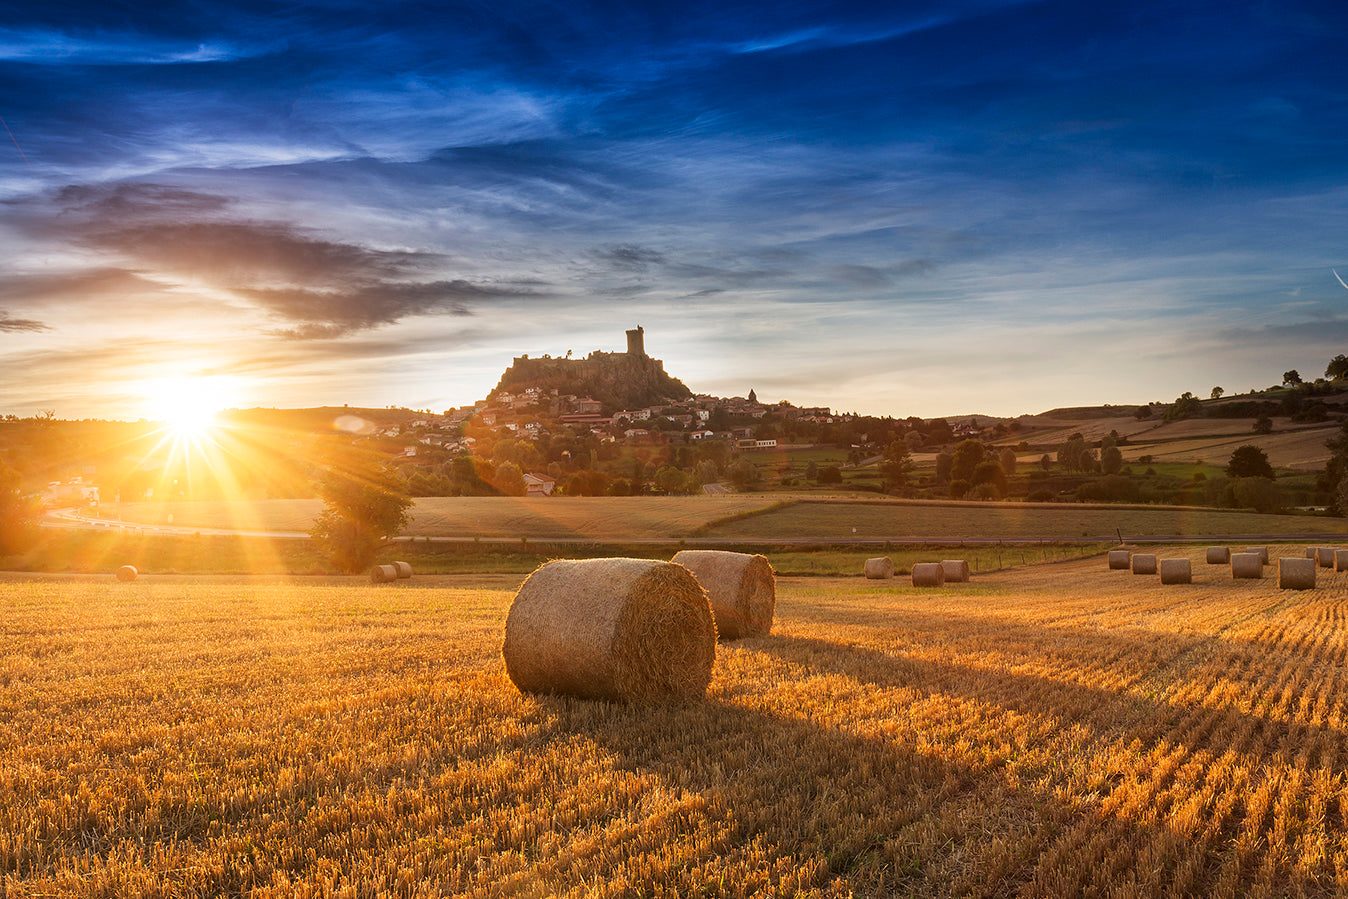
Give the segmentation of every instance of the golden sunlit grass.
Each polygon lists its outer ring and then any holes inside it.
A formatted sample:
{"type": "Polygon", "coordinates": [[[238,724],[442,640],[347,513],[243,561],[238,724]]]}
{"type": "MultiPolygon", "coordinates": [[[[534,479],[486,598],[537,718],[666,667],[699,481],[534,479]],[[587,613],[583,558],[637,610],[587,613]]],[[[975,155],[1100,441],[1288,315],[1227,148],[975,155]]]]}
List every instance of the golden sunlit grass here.
{"type": "Polygon", "coordinates": [[[519,577],[421,578],[394,589],[331,579],[305,583],[147,578],[134,583],[36,578],[0,584],[0,869],[7,895],[574,895],[1332,895],[1348,889],[1348,742],[1344,718],[1348,663],[1348,575],[1322,572],[1319,590],[1278,592],[1272,576],[1237,583],[1196,551],[1194,585],[1172,587],[1107,567],[1103,558],[1010,571],[939,591],[853,579],[779,578],[775,633],[720,646],[707,701],[657,708],[520,695],[507,680],[500,656],[503,621],[519,577]]]}

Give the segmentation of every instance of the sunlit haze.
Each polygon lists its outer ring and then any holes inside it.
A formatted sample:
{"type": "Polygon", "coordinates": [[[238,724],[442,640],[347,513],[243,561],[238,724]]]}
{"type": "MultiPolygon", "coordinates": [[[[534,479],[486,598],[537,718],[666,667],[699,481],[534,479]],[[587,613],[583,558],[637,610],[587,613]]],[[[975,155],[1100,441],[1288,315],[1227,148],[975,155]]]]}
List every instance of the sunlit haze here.
{"type": "Polygon", "coordinates": [[[647,350],[694,391],[884,415],[1021,414],[1067,405],[1161,401],[1222,386],[1228,394],[1274,385],[1288,368],[1317,376],[1348,339],[1348,240],[1348,82],[1341,73],[1348,7],[1328,3],[1103,5],[1073,2],[552,4],[225,4],[19,4],[0,28],[0,413],[166,420],[196,428],[220,406],[402,406],[439,411],[482,399],[514,356],[622,350],[624,329],[644,326],[647,350]],[[212,378],[234,379],[228,397],[206,389],[212,378]]]}

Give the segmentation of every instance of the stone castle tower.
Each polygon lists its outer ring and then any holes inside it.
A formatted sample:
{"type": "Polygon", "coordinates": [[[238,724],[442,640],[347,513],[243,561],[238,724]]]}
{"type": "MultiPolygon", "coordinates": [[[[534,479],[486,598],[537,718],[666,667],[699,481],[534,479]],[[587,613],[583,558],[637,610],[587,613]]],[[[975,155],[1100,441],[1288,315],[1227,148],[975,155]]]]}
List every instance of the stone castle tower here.
{"type": "Polygon", "coordinates": [[[640,325],[637,328],[626,331],[627,341],[627,355],[637,357],[645,357],[644,342],[644,330],[640,325]]]}

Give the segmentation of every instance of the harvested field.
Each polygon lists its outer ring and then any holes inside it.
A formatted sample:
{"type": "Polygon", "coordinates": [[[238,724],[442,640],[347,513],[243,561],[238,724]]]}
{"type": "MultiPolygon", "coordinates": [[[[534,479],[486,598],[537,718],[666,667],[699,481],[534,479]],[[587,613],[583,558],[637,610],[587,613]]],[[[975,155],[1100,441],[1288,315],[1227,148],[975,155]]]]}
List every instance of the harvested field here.
{"type": "MultiPolygon", "coordinates": [[[[560,497],[555,498],[477,497],[419,497],[414,503],[412,520],[404,533],[428,536],[482,537],[528,537],[532,539],[558,539],[575,538],[609,540],[679,537],[715,520],[764,508],[782,500],[783,495],[730,495],[670,497],[560,497]]],[[[107,505],[126,521],[160,525],[170,523],[182,527],[307,532],[323,506],[320,500],[268,500],[249,502],[196,502],[107,505]]]]}
{"type": "Polygon", "coordinates": [[[0,590],[0,873],[7,895],[454,895],[785,894],[840,895],[1335,895],[1348,889],[1348,741],[1345,719],[1348,575],[1324,571],[1317,590],[1277,591],[1274,576],[1234,581],[1224,568],[1195,564],[1194,584],[1164,587],[1094,559],[1001,572],[935,591],[858,578],[779,578],[775,633],[719,646],[706,701],[654,707],[521,695],[507,679],[500,653],[504,619],[520,577],[417,577],[392,592],[353,579],[255,580],[236,578],[7,578],[0,590]]]}

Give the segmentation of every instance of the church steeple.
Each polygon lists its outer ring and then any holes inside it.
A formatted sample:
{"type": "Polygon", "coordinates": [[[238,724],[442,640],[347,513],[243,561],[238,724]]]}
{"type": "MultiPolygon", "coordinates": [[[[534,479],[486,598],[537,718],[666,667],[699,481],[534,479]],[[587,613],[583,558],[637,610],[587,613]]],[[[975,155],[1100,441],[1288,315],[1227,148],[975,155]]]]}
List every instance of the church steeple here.
{"type": "Polygon", "coordinates": [[[756,396],[755,391],[751,388],[748,395],[748,402],[753,404],[758,402],[756,396]]]}

